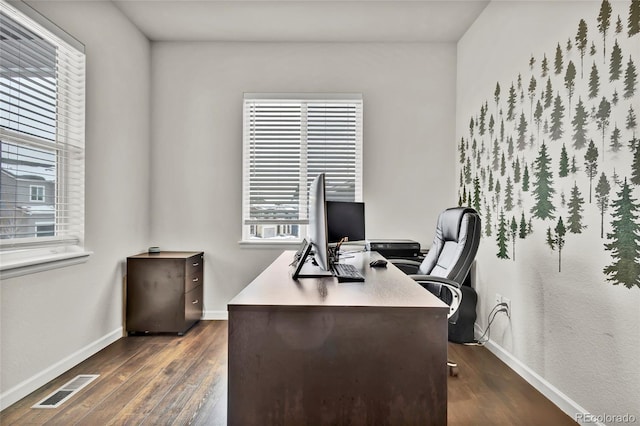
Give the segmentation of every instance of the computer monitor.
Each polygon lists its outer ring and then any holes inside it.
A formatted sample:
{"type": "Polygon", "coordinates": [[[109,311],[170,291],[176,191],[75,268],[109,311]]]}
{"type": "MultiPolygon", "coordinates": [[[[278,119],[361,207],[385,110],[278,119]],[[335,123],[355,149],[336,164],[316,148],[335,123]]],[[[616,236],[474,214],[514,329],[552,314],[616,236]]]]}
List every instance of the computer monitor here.
{"type": "Polygon", "coordinates": [[[365,207],[363,202],[326,201],[328,240],[329,243],[336,243],[345,237],[350,241],[358,241],[365,240],[365,207]]]}
{"type": "Polygon", "coordinates": [[[321,172],[314,180],[311,185],[309,192],[309,240],[313,247],[315,259],[319,268],[325,271],[329,271],[327,229],[325,179],[325,174],[321,172]]]}

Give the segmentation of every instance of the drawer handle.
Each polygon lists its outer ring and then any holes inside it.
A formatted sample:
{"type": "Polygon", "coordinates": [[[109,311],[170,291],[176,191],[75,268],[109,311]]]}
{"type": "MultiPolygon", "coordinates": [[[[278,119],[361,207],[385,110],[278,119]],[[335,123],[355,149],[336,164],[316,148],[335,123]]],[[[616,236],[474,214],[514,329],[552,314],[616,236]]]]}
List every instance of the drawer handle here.
{"type": "Polygon", "coordinates": [[[194,282],[198,282],[199,280],[199,279],[197,276],[195,279],[194,277],[192,281],[194,282]]]}
{"type": "Polygon", "coordinates": [[[195,267],[199,266],[199,262],[194,263],[193,264],[192,263],[193,267],[195,267]]]}
{"type": "Polygon", "coordinates": [[[195,300],[191,303],[195,305],[199,303],[199,300],[197,299],[195,300]]]}

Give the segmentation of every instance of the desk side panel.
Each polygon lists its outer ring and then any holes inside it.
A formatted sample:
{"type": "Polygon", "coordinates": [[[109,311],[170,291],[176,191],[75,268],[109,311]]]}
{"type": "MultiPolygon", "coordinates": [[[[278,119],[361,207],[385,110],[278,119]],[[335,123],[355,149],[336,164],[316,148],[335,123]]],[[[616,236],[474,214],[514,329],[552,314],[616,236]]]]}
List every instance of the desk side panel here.
{"type": "Polygon", "coordinates": [[[256,308],[231,309],[229,313],[229,378],[228,425],[371,424],[408,424],[445,425],[447,416],[447,325],[446,310],[418,308],[349,308],[268,309],[256,308]]]}

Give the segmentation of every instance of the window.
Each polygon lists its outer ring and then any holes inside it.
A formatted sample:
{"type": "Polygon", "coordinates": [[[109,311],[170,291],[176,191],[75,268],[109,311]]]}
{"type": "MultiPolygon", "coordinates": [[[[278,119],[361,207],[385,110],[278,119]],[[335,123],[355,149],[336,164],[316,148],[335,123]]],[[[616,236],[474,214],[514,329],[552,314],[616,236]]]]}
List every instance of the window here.
{"type": "Polygon", "coordinates": [[[342,201],[362,201],[362,95],[342,94],[299,95],[283,94],[245,94],[243,120],[243,241],[297,240],[305,236],[308,219],[308,190],[314,178],[320,173],[326,172],[327,199],[342,201]]]}
{"type": "Polygon", "coordinates": [[[2,269],[11,268],[16,257],[35,259],[45,245],[48,253],[73,250],[82,247],[84,235],[84,136],[85,64],[84,47],[20,2],[9,3],[0,0],[0,248],[2,269]]]}
{"type": "Polygon", "coordinates": [[[35,202],[44,202],[44,197],[45,187],[40,185],[30,185],[30,201],[35,202]]]}

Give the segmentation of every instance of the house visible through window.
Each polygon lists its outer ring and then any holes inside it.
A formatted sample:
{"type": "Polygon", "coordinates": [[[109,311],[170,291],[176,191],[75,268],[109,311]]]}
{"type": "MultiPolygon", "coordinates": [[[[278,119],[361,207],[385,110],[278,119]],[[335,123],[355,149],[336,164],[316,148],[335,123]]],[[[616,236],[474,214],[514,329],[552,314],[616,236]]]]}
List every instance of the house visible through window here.
{"type": "Polygon", "coordinates": [[[306,235],[305,226],[308,222],[308,190],[314,178],[320,173],[326,173],[327,199],[342,201],[362,201],[362,95],[344,94],[294,95],[288,94],[245,94],[243,120],[243,241],[300,239],[306,235]]]}
{"type": "Polygon", "coordinates": [[[44,198],[45,188],[44,186],[36,185],[31,185],[30,188],[30,194],[31,192],[30,200],[33,202],[44,202],[44,198]]]}
{"type": "Polygon", "coordinates": [[[43,246],[82,247],[84,236],[84,144],[85,58],[83,46],[21,3],[10,3],[0,0],[0,241],[1,267],[14,255],[27,256],[43,246]]]}

